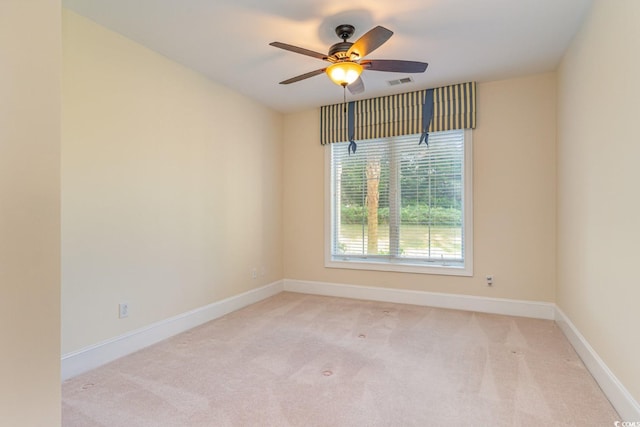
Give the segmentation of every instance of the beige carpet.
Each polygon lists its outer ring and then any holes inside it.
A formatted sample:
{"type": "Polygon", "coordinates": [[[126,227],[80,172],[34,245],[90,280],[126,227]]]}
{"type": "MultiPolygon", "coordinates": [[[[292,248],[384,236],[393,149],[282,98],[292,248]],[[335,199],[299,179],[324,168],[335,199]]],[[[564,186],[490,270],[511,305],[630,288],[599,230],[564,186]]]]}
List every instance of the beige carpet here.
{"type": "Polygon", "coordinates": [[[285,293],[268,299],[63,383],[63,426],[369,426],[611,426],[619,417],[556,325],[549,321],[395,304],[285,293]]]}

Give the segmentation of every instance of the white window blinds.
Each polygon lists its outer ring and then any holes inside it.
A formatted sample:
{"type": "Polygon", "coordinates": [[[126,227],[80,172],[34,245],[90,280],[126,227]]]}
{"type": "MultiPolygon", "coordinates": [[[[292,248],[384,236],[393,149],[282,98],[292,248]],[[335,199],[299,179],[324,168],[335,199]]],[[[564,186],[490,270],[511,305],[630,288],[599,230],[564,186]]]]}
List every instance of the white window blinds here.
{"type": "Polygon", "coordinates": [[[335,143],[331,145],[331,256],[333,260],[348,261],[364,261],[464,267],[465,241],[465,130],[430,133],[429,146],[418,145],[419,135],[400,136],[366,141],[360,144],[356,155],[348,155],[347,143],[335,143]]]}

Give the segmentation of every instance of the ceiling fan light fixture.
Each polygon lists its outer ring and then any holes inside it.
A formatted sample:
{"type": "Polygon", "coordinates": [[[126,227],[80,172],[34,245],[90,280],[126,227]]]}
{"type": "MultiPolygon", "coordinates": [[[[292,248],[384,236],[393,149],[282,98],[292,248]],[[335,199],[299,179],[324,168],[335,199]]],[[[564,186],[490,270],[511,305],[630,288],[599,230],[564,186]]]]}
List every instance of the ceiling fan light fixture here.
{"type": "Polygon", "coordinates": [[[364,69],[360,64],[350,61],[341,61],[333,64],[326,69],[326,72],[330,79],[336,84],[344,87],[356,81],[364,69]]]}
{"type": "Polygon", "coordinates": [[[308,72],[280,82],[286,85],[304,80],[325,73],[336,84],[348,90],[355,95],[364,91],[364,83],[359,77],[365,68],[369,71],[376,71],[402,73],[423,73],[429,64],[421,62],[402,60],[361,60],[385,43],[393,34],[393,32],[381,26],[377,26],[367,32],[353,43],[346,41],[353,35],[355,28],[351,25],[344,24],[336,27],[336,34],[343,40],[331,46],[327,55],[307,49],[279,42],[271,42],[271,46],[318,59],[332,63],[327,67],[308,72]]]}

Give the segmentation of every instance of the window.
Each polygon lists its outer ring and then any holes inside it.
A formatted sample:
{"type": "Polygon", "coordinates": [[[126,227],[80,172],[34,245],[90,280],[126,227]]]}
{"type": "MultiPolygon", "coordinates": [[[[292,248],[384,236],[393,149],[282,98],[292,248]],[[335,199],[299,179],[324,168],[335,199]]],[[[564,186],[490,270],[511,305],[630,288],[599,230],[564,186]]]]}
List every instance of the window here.
{"type": "Polygon", "coordinates": [[[471,131],[456,130],[430,133],[428,146],[418,144],[419,134],[359,142],[356,154],[348,154],[348,142],[331,144],[327,151],[327,183],[326,265],[330,267],[461,275],[472,275],[472,219],[471,180],[472,174],[471,131]]]}

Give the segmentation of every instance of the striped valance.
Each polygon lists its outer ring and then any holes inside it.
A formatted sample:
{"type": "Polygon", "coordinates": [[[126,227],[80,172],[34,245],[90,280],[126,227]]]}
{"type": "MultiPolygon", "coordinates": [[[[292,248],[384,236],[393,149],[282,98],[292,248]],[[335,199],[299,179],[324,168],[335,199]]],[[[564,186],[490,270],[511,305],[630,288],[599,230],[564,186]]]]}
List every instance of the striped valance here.
{"type": "MultiPolygon", "coordinates": [[[[428,89],[418,91],[363,100],[354,102],[354,140],[363,140],[413,134],[419,134],[423,132],[423,107],[428,89]]],[[[433,115],[428,132],[468,128],[475,128],[476,122],[475,82],[467,82],[433,89],[433,115]]],[[[348,133],[347,104],[337,104],[321,107],[321,144],[349,141],[348,133]]]]}

